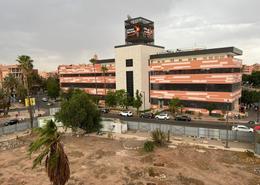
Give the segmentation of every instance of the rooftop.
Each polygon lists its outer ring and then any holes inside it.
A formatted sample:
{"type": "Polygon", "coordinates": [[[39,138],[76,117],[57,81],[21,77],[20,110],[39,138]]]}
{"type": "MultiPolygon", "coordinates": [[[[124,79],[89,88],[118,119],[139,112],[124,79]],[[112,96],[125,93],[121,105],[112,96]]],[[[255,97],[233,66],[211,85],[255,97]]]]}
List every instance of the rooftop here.
{"type": "Polygon", "coordinates": [[[239,49],[234,47],[225,47],[221,48],[217,48],[207,49],[202,49],[184,50],[185,51],[181,50],[171,51],[167,51],[163,53],[161,53],[155,54],[150,56],[150,59],[164,58],[175,57],[185,56],[198,55],[210,54],[225,53],[229,53],[235,55],[242,55],[242,50],[239,49]]]}

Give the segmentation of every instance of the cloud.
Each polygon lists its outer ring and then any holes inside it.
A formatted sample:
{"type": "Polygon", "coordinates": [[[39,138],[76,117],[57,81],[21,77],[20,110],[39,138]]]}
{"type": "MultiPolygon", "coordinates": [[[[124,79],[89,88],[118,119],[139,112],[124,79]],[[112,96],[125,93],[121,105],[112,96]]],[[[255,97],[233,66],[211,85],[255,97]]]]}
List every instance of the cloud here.
{"type": "Polygon", "coordinates": [[[59,64],[86,63],[96,53],[101,58],[105,58],[114,57],[114,46],[119,45],[124,43],[124,22],[127,14],[134,16],[142,16],[155,21],[155,34],[156,44],[163,45],[167,48],[185,48],[197,46],[210,47],[235,46],[244,50],[244,60],[249,63],[259,62],[260,58],[258,51],[260,50],[260,17],[258,11],[260,5],[260,1],[256,0],[247,1],[241,0],[231,0],[227,1],[223,0],[212,1],[202,0],[191,1],[185,0],[177,0],[173,1],[169,0],[160,1],[152,0],[137,0],[127,1],[113,0],[109,1],[93,0],[47,0],[43,1],[37,0],[10,0],[8,1],[0,0],[0,5],[1,9],[0,16],[0,63],[14,63],[17,56],[23,54],[31,55],[35,62],[35,66],[42,70],[55,70],[59,64]]]}

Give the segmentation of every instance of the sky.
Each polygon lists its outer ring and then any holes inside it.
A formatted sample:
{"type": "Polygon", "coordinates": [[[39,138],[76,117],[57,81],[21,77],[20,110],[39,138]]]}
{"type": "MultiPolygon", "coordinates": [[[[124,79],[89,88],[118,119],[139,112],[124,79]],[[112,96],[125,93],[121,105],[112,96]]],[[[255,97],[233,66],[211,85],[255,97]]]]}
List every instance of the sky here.
{"type": "Polygon", "coordinates": [[[16,63],[16,58],[20,55],[29,55],[34,61],[34,66],[41,71],[51,71],[56,70],[58,65],[63,64],[78,64],[89,63],[89,59],[95,54],[100,58],[114,58],[114,46],[124,44],[124,22],[129,14],[132,17],[145,17],[155,22],[155,44],[163,46],[167,49],[209,48],[233,46],[243,50],[243,56],[240,57],[244,64],[249,64],[260,63],[260,0],[157,0],[133,0],[129,1],[117,0],[7,0],[0,0],[0,64],[12,64],[16,63]]]}

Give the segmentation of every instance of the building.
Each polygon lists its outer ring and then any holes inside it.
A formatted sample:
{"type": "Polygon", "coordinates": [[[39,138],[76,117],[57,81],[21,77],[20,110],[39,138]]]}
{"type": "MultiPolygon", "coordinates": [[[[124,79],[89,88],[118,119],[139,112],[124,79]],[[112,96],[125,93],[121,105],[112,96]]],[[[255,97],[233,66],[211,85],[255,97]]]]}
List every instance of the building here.
{"type": "Polygon", "coordinates": [[[18,64],[13,64],[15,65],[0,65],[0,79],[1,85],[4,80],[4,78],[10,74],[14,75],[14,77],[20,80],[22,80],[23,75],[22,72],[22,71],[18,64]]]}
{"type": "Polygon", "coordinates": [[[254,68],[253,65],[243,65],[242,68],[242,74],[249,75],[251,75],[253,71],[254,68]]]}
{"type": "Polygon", "coordinates": [[[153,108],[162,108],[168,105],[169,101],[174,97],[180,98],[182,105],[191,111],[198,111],[205,113],[209,106],[215,106],[217,110],[224,110],[228,109],[233,110],[238,110],[238,104],[241,93],[241,61],[235,58],[236,55],[241,55],[242,51],[233,47],[228,47],[224,48],[204,49],[191,50],[189,51],[167,52],[150,56],[150,94],[151,104],[153,108]]]}
{"type": "Polygon", "coordinates": [[[253,71],[255,72],[260,71],[260,64],[256,63],[253,65],[253,71]]]}
{"type": "Polygon", "coordinates": [[[140,17],[136,18],[125,20],[125,44],[121,45],[115,46],[115,59],[98,60],[95,65],[90,64],[76,65],[62,65],[58,67],[61,88],[65,90],[69,88],[80,88],[93,95],[103,96],[106,94],[105,89],[117,90],[124,89],[127,91],[128,95],[133,97],[137,89],[143,94],[144,109],[157,108],[161,109],[167,107],[169,101],[173,98],[179,98],[184,106],[186,110],[205,112],[208,106],[213,105],[218,110],[238,110],[238,104],[241,93],[241,61],[235,57],[242,54],[242,51],[234,47],[229,47],[209,49],[192,49],[190,50],[165,51],[164,47],[155,45],[154,42],[154,23],[147,19],[140,17]],[[109,69],[107,74],[103,74],[101,70],[102,65],[106,65],[109,69]]]}
{"type": "Polygon", "coordinates": [[[39,71],[38,73],[40,77],[42,77],[44,79],[48,79],[50,77],[54,77],[58,75],[58,72],[56,71],[49,72],[43,71],[39,71]]]}
{"type": "Polygon", "coordinates": [[[63,90],[67,90],[70,88],[80,88],[84,90],[86,92],[90,94],[96,95],[103,99],[104,96],[108,90],[115,90],[116,88],[115,73],[115,60],[113,59],[107,59],[105,60],[97,60],[96,64],[94,65],[90,64],[68,65],[60,65],[58,68],[58,73],[60,81],[60,85],[63,90]],[[102,70],[102,66],[106,66],[108,70],[104,73],[102,70]]]}

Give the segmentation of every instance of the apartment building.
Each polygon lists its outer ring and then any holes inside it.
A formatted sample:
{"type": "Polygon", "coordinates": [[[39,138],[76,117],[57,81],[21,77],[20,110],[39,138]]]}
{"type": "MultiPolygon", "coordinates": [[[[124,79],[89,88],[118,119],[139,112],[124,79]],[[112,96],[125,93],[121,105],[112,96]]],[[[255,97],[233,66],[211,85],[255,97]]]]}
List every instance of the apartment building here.
{"type": "Polygon", "coordinates": [[[241,61],[234,57],[242,54],[242,51],[233,47],[227,47],[225,48],[203,49],[199,49],[187,51],[167,52],[160,54],[150,55],[150,96],[152,108],[161,108],[166,107],[172,98],[179,98],[186,109],[193,111],[199,111],[203,113],[207,112],[207,107],[213,104],[217,110],[238,110],[238,105],[241,94],[241,61]]]}
{"type": "Polygon", "coordinates": [[[63,90],[67,90],[70,88],[79,88],[90,94],[96,95],[103,99],[105,95],[108,90],[115,90],[116,88],[115,73],[115,63],[114,59],[105,59],[103,60],[98,60],[97,59],[96,64],[90,64],[68,65],[60,65],[58,68],[58,73],[60,81],[60,85],[63,90]],[[102,71],[102,66],[105,66],[107,69],[106,73],[102,71]]]}
{"type": "Polygon", "coordinates": [[[1,85],[5,77],[9,75],[10,74],[11,74],[16,78],[20,80],[21,80],[23,75],[22,72],[21,67],[20,69],[19,65],[16,64],[12,65],[0,65],[0,79],[1,85]]]}
{"type": "Polygon", "coordinates": [[[179,98],[184,106],[186,110],[198,111],[203,113],[207,112],[207,106],[214,105],[217,110],[238,110],[238,104],[241,93],[241,71],[242,65],[241,60],[237,59],[236,56],[242,55],[242,51],[234,47],[229,47],[206,49],[177,50],[173,52],[166,50],[162,46],[154,45],[154,23],[147,19],[140,17],[125,20],[125,44],[121,45],[115,46],[115,59],[97,60],[96,64],[68,65],[61,65],[57,68],[60,79],[60,87],[65,90],[69,88],[81,88],[87,93],[99,96],[104,97],[106,93],[106,89],[116,90],[125,89],[129,96],[133,96],[137,89],[143,94],[143,102],[145,102],[145,109],[151,108],[160,109],[166,108],[169,102],[173,98],[179,98]],[[106,65],[108,70],[105,75],[101,69],[102,65],[106,65]]]}

